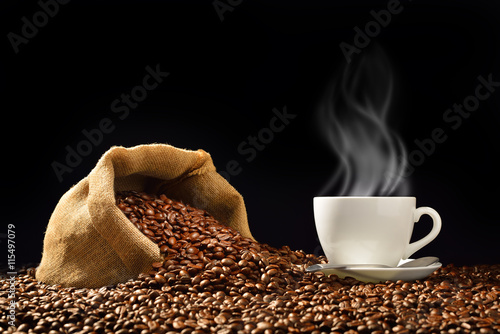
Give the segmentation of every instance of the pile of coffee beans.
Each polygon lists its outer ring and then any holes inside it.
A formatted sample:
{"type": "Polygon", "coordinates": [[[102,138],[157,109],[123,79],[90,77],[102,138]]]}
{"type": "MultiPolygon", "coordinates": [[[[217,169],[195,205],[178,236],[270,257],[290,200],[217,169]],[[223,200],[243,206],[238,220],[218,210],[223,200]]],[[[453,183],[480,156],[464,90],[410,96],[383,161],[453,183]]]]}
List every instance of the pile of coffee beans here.
{"type": "Polygon", "coordinates": [[[426,279],[412,282],[388,281],[376,284],[360,282],[352,278],[342,279],[334,275],[326,276],[322,273],[307,273],[303,270],[310,264],[326,262],[325,258],[284,247],[278,249],[243,237],[236,231],[219,223],[206,212],[166,197],[133,192],[117,193],[117,205],[144,234],[159,245],[165,257],[163,262],[153,263],[150,271],[131,281],[98,289],[63,288],[38,282],[33,277],[34,267],[16,276],[16,294],[15,327],[9,327],[7,314],[9,302],[7,292],[11,284],[4,280],[0,292],[0,333],[135,333],[139,334],[154,333],[315,333],[500,333],[500,265],[465,267],[447,266],[439,269],[426,279]]]}

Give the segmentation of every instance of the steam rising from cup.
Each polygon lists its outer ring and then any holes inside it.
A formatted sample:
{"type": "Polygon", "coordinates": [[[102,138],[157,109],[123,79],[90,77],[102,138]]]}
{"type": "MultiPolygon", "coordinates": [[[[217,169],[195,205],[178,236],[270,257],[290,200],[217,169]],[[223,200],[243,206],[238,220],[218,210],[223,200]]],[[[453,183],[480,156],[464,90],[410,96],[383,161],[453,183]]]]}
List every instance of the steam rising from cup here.
{"type": "Polygon", "coordinates": [[[388,117],[393,91],[394,80],[389,62],[382,50],[374,49],[370,54],[367,50],[345,68],[341,76],[328,87],[324,99],[319,106],[318,115],[319,128],[323,137],[327,140],[328,145],[339,159],[338,166],[331,178],[320,191],[319,196],[329,195],[346,196],[377,196],[406,195],[409,189],[407,180],[402,178],[406,163],[406,150],[400,137],[389,127],[388,117]]]}

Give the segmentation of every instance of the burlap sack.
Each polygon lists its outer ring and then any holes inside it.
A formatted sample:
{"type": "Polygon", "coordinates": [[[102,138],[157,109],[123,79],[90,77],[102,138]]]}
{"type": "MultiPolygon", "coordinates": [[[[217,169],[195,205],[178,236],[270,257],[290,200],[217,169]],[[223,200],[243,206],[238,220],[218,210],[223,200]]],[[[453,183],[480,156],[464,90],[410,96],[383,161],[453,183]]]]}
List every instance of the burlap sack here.
{"type": "Polygon", "coordinates": [[[246,210],[242,196],[221,176],[217,173],[209,154],[202,150],[194,151],[186,150],[163,144],[153,144],[136,146],[131,148],[113,147],[103,155],[89,175],[78,183],[62,196],[50,218],[45,234],[42,260],[36,272],[36,278],[40,281],[51,284],[59,284],[65,287],[100,287],[126,281],[151,268],[151,263],[161,260],[159,247],[140,232],[126,217],[115,204],[115,192],[126,190],[144,191],[148,193],[164,193],[175,200],[181,200],[194,206],[208,211],[220,222],[232,227],[241,232],[243,236],[252,237],[247,221],[246,210]]]}

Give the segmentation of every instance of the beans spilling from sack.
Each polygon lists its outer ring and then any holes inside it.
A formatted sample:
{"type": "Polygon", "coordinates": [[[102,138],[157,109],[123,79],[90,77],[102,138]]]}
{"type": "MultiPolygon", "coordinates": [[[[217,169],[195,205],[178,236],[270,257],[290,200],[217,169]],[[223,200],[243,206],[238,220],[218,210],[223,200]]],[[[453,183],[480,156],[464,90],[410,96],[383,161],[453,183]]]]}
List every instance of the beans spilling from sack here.
{"type": "Polygon", "coordinates": [[[158,244],[165,257],[163,262],[153,263],[150,271],[128,282],[96,289],[62,288],[56,285],[41,284],[32,277],[33,272],[16,276],[16,328],[8,327],[7,308],[7,292],[10,283],[5,280],[0,291],[0,332],[69,333],[132,333],[136,334],[159,333],[313,333],[498,333],[500,329],[500,265],[468,267],[447,266],[438,270],[426,279],[413,282],[389,281],[379,284],[363,283],[351,278],[341,279],[334,275],[327,277],[321,273],[305,273],[304,268],[313,263],[324,262],[325,258],[284,247],[277,249],[241,236],[238,232],[219,223],[206,212],[162,196],[157,197],[141,193],[128,192],[117,194],[117,205],[146,236],[158,244]]]}
{"type": "MultiPolygon", "coordinates": [[[[304,264],[304,259],[313,257],[302,252],[292,251],[287,247],[276,249],[267,245],[257,243],[251,239],[243,237],[235,230],[219,223],[205,211],[197,209],[183,203],[169,199],[164,195],[153,197],[144,193],[126,192],[117,195],[117,205],[136,226],[149,238],[160,246],[161,253],[165,255],[165,261],[152,264],[153,269],[150,273],[152,279],[161,284],[174,284],[175,289],[187,290],[187,281],[193,285],[198,292],[209,286],[208,290],[226,290],[226,286],[235,284],[242,293],[249,291],[254,293],[282,289],[288,284],[294,282],[293,277],[302,276],[302,269],[298,265],[304,264]]],[[[285,293],[279,290],[278,293],[285,293]]]]}

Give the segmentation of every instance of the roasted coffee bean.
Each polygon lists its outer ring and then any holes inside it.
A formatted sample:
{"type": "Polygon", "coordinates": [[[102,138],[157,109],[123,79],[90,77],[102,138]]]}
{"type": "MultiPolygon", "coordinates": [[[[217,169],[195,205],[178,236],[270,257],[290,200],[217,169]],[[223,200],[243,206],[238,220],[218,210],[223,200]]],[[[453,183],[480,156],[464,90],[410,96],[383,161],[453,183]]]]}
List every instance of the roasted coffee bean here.
{"type": "MultiPolygon", "coordinates": [[[[258,256],[249,260],[242,260],[243,251],[233,258],[227,256],[222,260],[208,260],[200,266],[198,274],[183,281],[188,265],[180,265],[179,255],[174,259],[152,266],[152,272],[116,286],[97,289],[78,289],[44,285],[25,273],[14,277],[19,290],[17,295],[16,326],[10,330],[6,311],[0,316],[0,332],[67,333],[91,332],[142,333],[204,333],[208,332],[227,333],[323,333],[339,332],[360,333],[497,333],[500,329],[500,266],[453,267],[449,266],[439,269],[427,279],[413,282],[389,281],[377,284],[363,283],[349,278],[343,279],[333,276],[306,273],[302,270],[312,258],[298,252],[294,254],[304,262],[294,264],[287,270],[264,267],[259,259],[280,251],[265,245],[259,245],[258,256]],[[252,274],[248,277],[240,273],[224,274],[223,269],[226,265],[251,268],[252,274]],[[276,288],[259,290],[264,274],[277,284],[276,288]],[[267,272],[271,269],[279,270],[279,275],[270,276],[267,272]],[[451,295],[447,298],[439,298],[444,292],[451,295]],[[393,300],[393,296],[404,296],[402,300],[393,300]],[[33,297],[31,293],[36,291],[42,294],[33,297]],[[99,303],[99,308],[92,308],[93,303],[99,303]],[[168,262],[171,269],[162,267],[168,262]]],[[[4,282],[0,291],[0,309],[6,310],[9,282],[4,282]]],[[[325,261],[320,257],[315,260],[325,261]]]]}
{"type": "Polygon", "coordinates": [[[189,254],[198,254],[199,250],[195,247],[191,246],[187,248],[186,251],[189,254]]]}
{"type": "Polygon", "coordinates": [[[15,326],[9,326],[10,280],[0,281],[0,333],[22,332],[27,333],[186,333],[365,333],[500,333],[500,265],[486,265],[470,267],[444,266],[425,279],[412,282],[394,281],[364,283],[348,277],[342,279],[334,275],[326,276],[322,273],[307,273],[303,270],[310,264],[327,262],[325,257],[292,250],[286,246],[277,249],[269,245],[258,243],[219,223],[205,211],[168,198],[164,195],[157,196],[133,192],[117,193],[117,205],[138,229],[159,246],[165,260],[151,264],[150,270],[136,278],[120,284],[94,289],[63,288],[38,282],[27,270],[19,269],[15,278],[15,326]]]}

